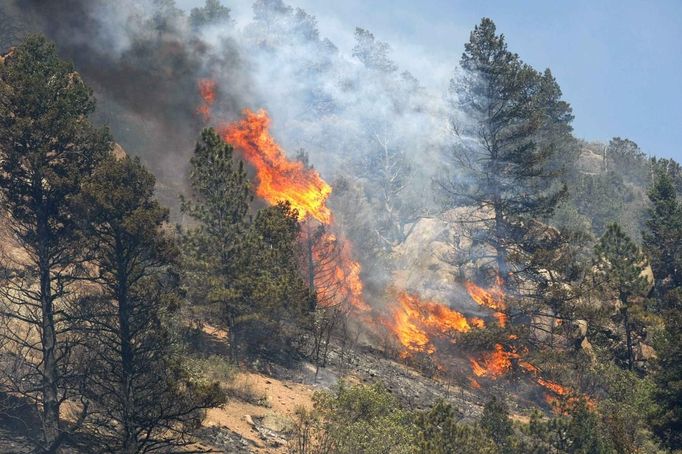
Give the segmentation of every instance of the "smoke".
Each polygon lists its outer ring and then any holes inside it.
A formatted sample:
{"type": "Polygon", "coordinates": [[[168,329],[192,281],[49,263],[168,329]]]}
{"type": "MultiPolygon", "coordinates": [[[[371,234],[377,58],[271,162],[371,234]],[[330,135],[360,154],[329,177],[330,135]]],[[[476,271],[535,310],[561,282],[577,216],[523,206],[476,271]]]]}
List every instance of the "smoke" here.
{"type": "Polygon", "coordinates": [[[202,123],[195,110],[199,102],[197,80],[207,77],[216,78],[221,87],[218,102],[224,112],[234,117],[247,102],[249,95],[249,71],[245,69],[240,50],[230,36],[233,25],[228,15],[200,18],[190,17],[175,7],[172,1],[158,0],[124,0],[113,2],[106,0],[14,0],[5,6],[5,11],[19,11],[21,21],[32,31],[39,31],[55,41],[61,54],[72,61],[87,83],[94,88],[98,101],[97,120],[110,126],[116,139],[129,153],[140,156],[157,175],[162,199],[171,206],[177,204],[177,193],[183,189],[185,169],[202,123]],[[203,30],[219,26],[225,29],[226,33],[214,34],[210,43],[202,36],[203,30]]]}
{"type": "Polygon", "coordinates": [[[392,278],[387,256],[405,237],[416,220],[435,211],[431,179],[441,171],[441,153],[449,144],[448,108],[443,94],[430,90],[392,61],[391,48],[367,31],[358,29],[353,54],[344,53],[321,35],[315,17],[280,0],[255,0],[252,20],[239,25],[213,0],[190,14],[176,8],[173,0],[10,0],[10,10],[20,11],[22,21],[51,38],[97,93],[99,120],[111,126],[116,140],[131,154],[139,155],[158,177],[160,197],[171,207],[177,203],[177,193],[183,190],[187,163],[203,120],[195,111],[200,102],[197,84],[201,78],[215,79],[218,89],[213,116],[226,120],[236,119],[243,108],[267,108],[273,119],[273,133],[292,157],[301,150],[334,188],[332,200],[338,219],[359,250],[367,278],[379,290],[392,278]]]}

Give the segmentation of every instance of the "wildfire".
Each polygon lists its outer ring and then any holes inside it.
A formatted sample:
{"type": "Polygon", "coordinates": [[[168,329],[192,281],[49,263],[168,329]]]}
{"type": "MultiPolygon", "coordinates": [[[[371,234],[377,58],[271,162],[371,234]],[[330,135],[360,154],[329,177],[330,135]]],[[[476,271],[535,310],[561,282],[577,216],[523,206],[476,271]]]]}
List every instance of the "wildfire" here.
{"type": "Polygon", "coordinates": [[[211,108],[216,99],[216,82],[210,79],[201,79],[198,83],[199,92],[203,103],[197,108],[197,113],[206,121],[210,120],[211,112],[211,108]]]}
{"type": "Polygon", "coordinates": [[[319,301],[322,307],[345,304],[347,303],[360,312],[366,312],[370,310],[363,297],[363,291],[364,287],[360,276],[361,268],[359,263],[353,260],[352,243],[347,240],[338,238],[332,233],[326,231],[321,242],[323,246],[313,250],[313,254],[319,267],[314,279],[319,301]],[[324,255],[334,253],[331,257],[324,255]]]}
{"type": "Polygon", "coordinates": [[[506,305],[504,301],[505,294],[504,293],[502,280],[498,275],[495,285],[489,289],[484,289],[469,281],[465,282],[465,287],[471,298],[478,304],[489,308],[495,311],[494,316],[497,320],[500,327],[505,327],[507,322],[507,315],[503,312],[506,308],[506,305]]]}
{"type": "Polygon", "coordinates": [[[473,358],[469,358],[473,373],[478,377],[486,377],[495,379],[505,374],[511,367],[511,359],[518,358],[518,353],[505,351],[504,347],[500,344],[496,344],[494,350],[488,353],[484,353],[480,361],[473,358]]]}
{"type": "Polygon", "coordinates": [[[261,109],[257,113],[247,109],[243,112],[244,118],[228,125],[222,129],[221,134],[225,141],[240,149],[245,159],[256,169],[257,180],[256,195],[272,204],[285,200],[290,202],[293,208],[297,209],[301,220],[307,217],[311,217],[325,224],[330,224],[332,219],[331,212],[325,204],[332,190],[315,169],[306,168],[302,162],[289,160],[282,149],[271,136],[269,130],[271,121],[266,111],[261,109]]]}
{"type": "MultiPolygon", "coordinates": [[[[332,225],[332,214],[326,203],[332,189],[314,169],[306,167],[302,162],[289,160],[284,151],[271,135],[269,130],[271,121],[265,110],[253,111],[245,109],[241,120],[223,126],[220,130],[223,139],[237,148],[243,157],[256,170],[256,195],[271,204],[286,200],[299,212],[299,221],[311,223],[318,222],[327,225],[332,225]]],[[[344,238],[337,238],[332,232],[326,232],[324,243],[338,243],[338,251],[333,260],[324,262],[324,285],[316,279],[315,286],[321,300],[327,305],[348,303],[358,312],[366,312],[370,310],[363,297],[363,284],[360,276],[361,268],[360,264],[354,260],[351,242],[344,238]]],[[[210,105],[214,99],[215,83],[200,84],[200,90],[206,105],[210,105]]]]}
{"type": "Polygon", "coordinates": [[[387,325],[396,335],[401,344],[409,351],[416,352],[435,353],[435,348],[431,341],[430,333],[435,334],[446,335],[451,332],[467,332],[471,330],[472,326],[464,315],[446,306],[435,301],[423,300],[415,293],[402,291],[397,294],[397,304],[393,311],[393,320],[387,325]]]}

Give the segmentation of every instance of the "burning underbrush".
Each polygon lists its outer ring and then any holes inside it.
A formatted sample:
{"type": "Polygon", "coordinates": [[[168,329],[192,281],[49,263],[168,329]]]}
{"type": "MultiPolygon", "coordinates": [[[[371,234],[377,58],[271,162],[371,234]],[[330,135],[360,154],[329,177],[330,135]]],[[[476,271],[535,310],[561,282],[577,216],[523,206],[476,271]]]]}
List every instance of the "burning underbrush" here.
{"type": "MultiPolygon", "coordinates": [[[[362,268],[354,253],[354,246],[337,224],[327,203],[333,189],[315,169],[300,161],[290,159],[270,133],[271,120],[265,110],[254,111],[245,109],[241,120],[219,123],[218,130],[225,141],[233,145],[238,154],[254,172],[254,193],[268,205],[286,201],[297,211],[302,227],[302,249],[307,251],[306,265],[309,282],[317,292],[317,308],[343,308],[344,313],[361,326],[369,340],[388,335],[399,360],[422,369],[424,364],[429,364],[432,373],[447,377],[459,377],[473,389],[494,386],[513,387],[517,395],[520,387],[542,389],[547,403],[552,406],[571,397],[572,391],[543,377],[540,369],[524,359],[526,352],[514,345],[515,335],[505,334],[510,342],[496,342],[475,348],[460,340],[492,332],[502,335],[508,327],[507,308],[503,280],[499,275],[489,287],[482,287],[471,281],[461,282],[468,296],[478,309],[467,314],[454,309],[445,301],[420,297],[418,292],[395,285],[387,285],[382,300],[374,308],[366,302],[362,268]]],[[[202,102],[196,112],[207,122],[211,120],[211,111],[216,98],[216,84],[210,80],[201,80],[199,86],[202,102]]]]}

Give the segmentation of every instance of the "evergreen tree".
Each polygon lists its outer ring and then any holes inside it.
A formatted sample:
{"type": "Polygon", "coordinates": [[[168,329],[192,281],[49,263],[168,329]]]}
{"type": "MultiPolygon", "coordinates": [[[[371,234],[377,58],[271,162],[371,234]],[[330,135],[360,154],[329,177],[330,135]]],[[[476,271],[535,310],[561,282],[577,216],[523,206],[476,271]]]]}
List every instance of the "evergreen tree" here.
{"type": "Polygon", "coordinates": [[[494,248],[494,265],[507,285],[512,283],[508,280],[514,273],[524,271],[524,254],[519,250],[513,264],[507,253],[518,246],[528,220],[548,217],[565,194],[565,188],[557,183],[558,172],[550,166],[557,145],[570,131],[571,112],[568,104],[560,100],[560,92],[551,74],[540,75],[508,49],[503,35],[497,35],[494,23],[485,17],[471,34],[460,63],[464,74],[459,80],[452,80],[450,90],[454,106],[453,120],[454,132],[459,140],[452,157],[453,164],[458,170],[438,182],[451,204],[476,207],[481,213],[482,234],[480,240],[494,248]]]}
{"type": "Polygon", "coordinates": [[[246,236],[250,222],[248,211],[252,196],[249,189],[249,183],[242,163],[234,163],[232,155],[232,147],[224,142],[213,129],[206,129],[202,132],[190,164],[190,179],[192,190],[192,200],[183,200],[182,212],[192,217],[198,225],[187,232],[184,238],[184,256],[186,275],[190,298],[196,302],[204,301],[218,308],[227,325],[230,338],[230,350],[234,360],[237,356],[237,325],[241,317],[249,312],[249,307],[241,297],[237,282],[243,270],[246,236]]]}
{"type": "Polygon", "coordinates": [[[69,306],[75,275],[83,259],[76,213],[73,202],[80,189],[81,181],[111,149],[112,143],[107,131],[95,129],[87,119],[96,106],[91,92],[70,64],[59,59],[55,47],[40,36],[30,36],[0,68],[0,191],[6,222],[27,259],[9,262],[2,293],[7,313],[32,336],[25,339],[3,334],[12,342],[20,342],[15,348],[15,355],[24,355],[26,370],[12,382],[17,386],[11,391],[23,395],[40,407],[42,420],[41,450],[54,452],[65,437],[65,428],[60,420],[60,406],[69,395],[68,387],[76,385],[71,364],[73,343],[67,339],[70,333],[69,306]]]}
{"type": "Polygon", "coordinates": [[[245,251],[237,284],[240,291],[241,301],[248,309],[241,317],[237,330],[240,337],[250,350],[258,349],[262,353],[291,352],[287,344],[290,337],[283,331],[289,322],[294,332],[303,325],[307,325],[306,315],[311,303],[312,295],[308,286],[303,278],[301,263],[302,252],[299,248],[300,225],[298,221],[298,212],[287,203],[282,203],[262,209],[257,213],[247,237],[248,245],[245,251]]]}
{"type": "Polygon", "coordinates": [[[658,361],[654,379],[656,386],[654,397],[658,406],[653,418],[653,429],[666,446],[675,451],[682,449],[682,287],[669,292],[668,299],[671,307],[666,313],[666,325],[662,338],[657,346],[658,361]]]}
{"type": "Polygon", "coordinates": [[[93,409],[91,428],[98,437],[102,449],[108,452],[139,453],[154,451],[164,447],[188,444],[186,434],[202,420],[202,409],[217,405],[222,401],[216,388],[195,383],[182,367],[178,342],[172,326],[172,315],[179,305],[178,280],[173,269],[177,254],[174,242],[162,229],[168,218],[168,211],[160,206],[154,197],[155,178],[141,165],[140,160],[127,157],[118,160],[111,155],[84,183],[80,199],[96,272],[92,279],[102,287],[102,293],[84,301],[85,324],[92,325],[87,343],[93,353],[85,394],[93,409]]]}
{"type": "Polygon", "coordinates": [[[397,70],[397,65],[391,60],[389,56],[391,49],[390,45],[384,42],[377,41],[372,33],[367,30],[360,28],[356,28],[355,33],[355,39],[356,43],[353,49],[352,55],[357,58],[368,68],[388,73],[393,72],[397,70]]]}
{"type": "Polygon", "coordinates": [[[638,312],[642,309],[638,305],[643,299],[647,282],[643,274],[646,261],[638,247],[621,229],[617,224],[611,224],[595,248],[595,271],[599,286],[606,290],[607,294],[611,293],[618,299],[620,307],[619,314],[625,335],[627,352],[626,364],[629,370],[633,370],[634,365],[633,337],[635,332],[638,312]]]}
{"type": "Polygon", "coordinates": [[[417,452],[425,454],[495,454],[499,452],[498,448],[488,435],[478,425],[459,423],[452,406],[441,401],[435,404],[430,410],[420,416],[417,423],[418,429],[416,440],[417,452]]]}
{"type": "Polygon", "coordinates": [[[645,222],[645,230],[643,234],[643,246],[651,261],[651,265],[656,279],[656,288],[660,297],[664,296],[668,289],[682,286],[682,206],[677,198],[677,193],[670,175],[665,170],[658,170],[655,175],[653,184],[649,190],[648,195],[652,205],[650,209],[648,218],[645,222]]]}
{"type": "Polygon", "coordinates": [[[511,452],[512,438],[514,434],[513,428],[509,416],[509,409],[505,401],[493,397],[484,407],[480,422],[482,427],[485,432],[494,442],[502,453],[511,452]]]}
{"type": "Polygon", "coordinates": [[[203,8],[193,8],[190,14],[189,20],[190,24],[194,29],[198,29],[206,25],[211,25],[229,21],[230,19],[230,10],[221,4],[220,0],[207,0],[203,8]]]}

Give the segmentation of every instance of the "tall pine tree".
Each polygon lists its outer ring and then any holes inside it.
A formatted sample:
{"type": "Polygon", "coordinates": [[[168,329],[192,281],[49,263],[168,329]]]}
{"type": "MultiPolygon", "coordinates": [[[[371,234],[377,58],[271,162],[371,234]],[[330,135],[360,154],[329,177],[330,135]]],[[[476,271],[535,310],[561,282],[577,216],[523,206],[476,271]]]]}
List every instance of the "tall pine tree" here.
{"type": "Polygon", "coordinates": [[[655,174],[654,181],[648,193],[651,203],[643,234],[643,246],[651,261],[651,265],[656,279],[656,289],[659,297],[663,298],[670,289],[682,286],[682,205],[677,198],[677,193],[670,175],[663,169],[658,169],[655,174]]]}
{"type": "Polygon", "coordinates": [[[629,370],[634,370],[634,336],[636,332],[636,317],[641,310],[641,303],[645,295],[647,281],[644,272],[646,261],[638,246],[627,236],[617,224],[611,224],[595,248],[595,262],[594,270],[598,284],[606,291],[606,295],[611,295],[618,299],[619,307],[619,318],[624,331],[626,346],[626,365],[629,370]]]}
{"type": "Polygon", "coordinates": [[[477,238],[494,249],[493,264],[509,288],[515,274],[524,271],[526,257],[520,240],[528,232],[528,220],[548,217],[565,194],[565,188],[558,181],[559,170],[556,165],[558,144],[570,134],[571,110],[569,105],[560,99],[561,93],[550,72],[541,75],[508,50],[504,35],[497,35],[493,20],[484,18],[471,34],[461,59],[462,77],[451,81],[450,92],[453,104],[453,127],[457,140],[452,157],[452,173],[439,182],[451,205],[477,208],[482,227],[477,238]],[[516,249],[516,258],[510,259],[509,252],[516,249]]]}
{"type": "Polygon", "coordinates": [[[15,355],[24,355],[25,365],[20,377],[14,377],[11,391],[22,395],[39,406],[42,419],[42,438],[39,450],[54,452],[65,438],[65,428],[60,420],[60,406],[69,396],[69,390],[77,381],[70,363],[73,359],[69,312],[75,276],[83,259],[76,213],[73,202],[80,189],[81,182],[110,150],[112,143],[107,131],[95,129],[88,119],[96,105],[91,92],[70,64],[59,59],[55,46],[38,36],[31,36],[0,66],[0,192],[5,219],[25,258],[10,261],[6,267],[2,289],[4,311],[15,323],[2,335],[15,344],[15,355]],[[11,335],[16,329],[28,334],[24,337],[11,335]]]}
{"type": "Polygon", "coordinates": [[[169,213],[154,198],[155,179],[141,164],[139,160],[126,157],[118,160],[111,155],[84,183],[80,199],[87,236],[90,243],[95,273],[92,279],[102,289],[100,294],[88,298],[83,303],[85,324],[92,327],[87,342],[92,358],[85,393],[91,404],[93,415],[90,426],[98,438],[103,450],[128,454],[149,452],[190,443],[186,436],[202,419],[202,409],[221,404],[221,394],[215,386],[195,383],[183,368],[179,341],[172,322],[179,303],[178,280],[174,267],[177,254],[175,243],[163,229],[169,213]]]}
{"type": "Polygon", "coordinates": [[[253,198],[249,189],[250,185],[242,163],[234,163],[232,155],[232,147],[224,142],[213,129],[206,129],[202,132],[190,164],[190,179],[193,197],[189,200],[183,200],[182,211],[193,218],[197,225],[186,233],[183,241],[184,265],[190,298],[196,302],[203,301],[217,309],[227,326],[230,338],[230,351],[234,361],[237,357],[237,335],[236,328],[240,316],[247,310],[236,286],[245,246],[245,236],[249,226],[249,204],[253,198]]]}

